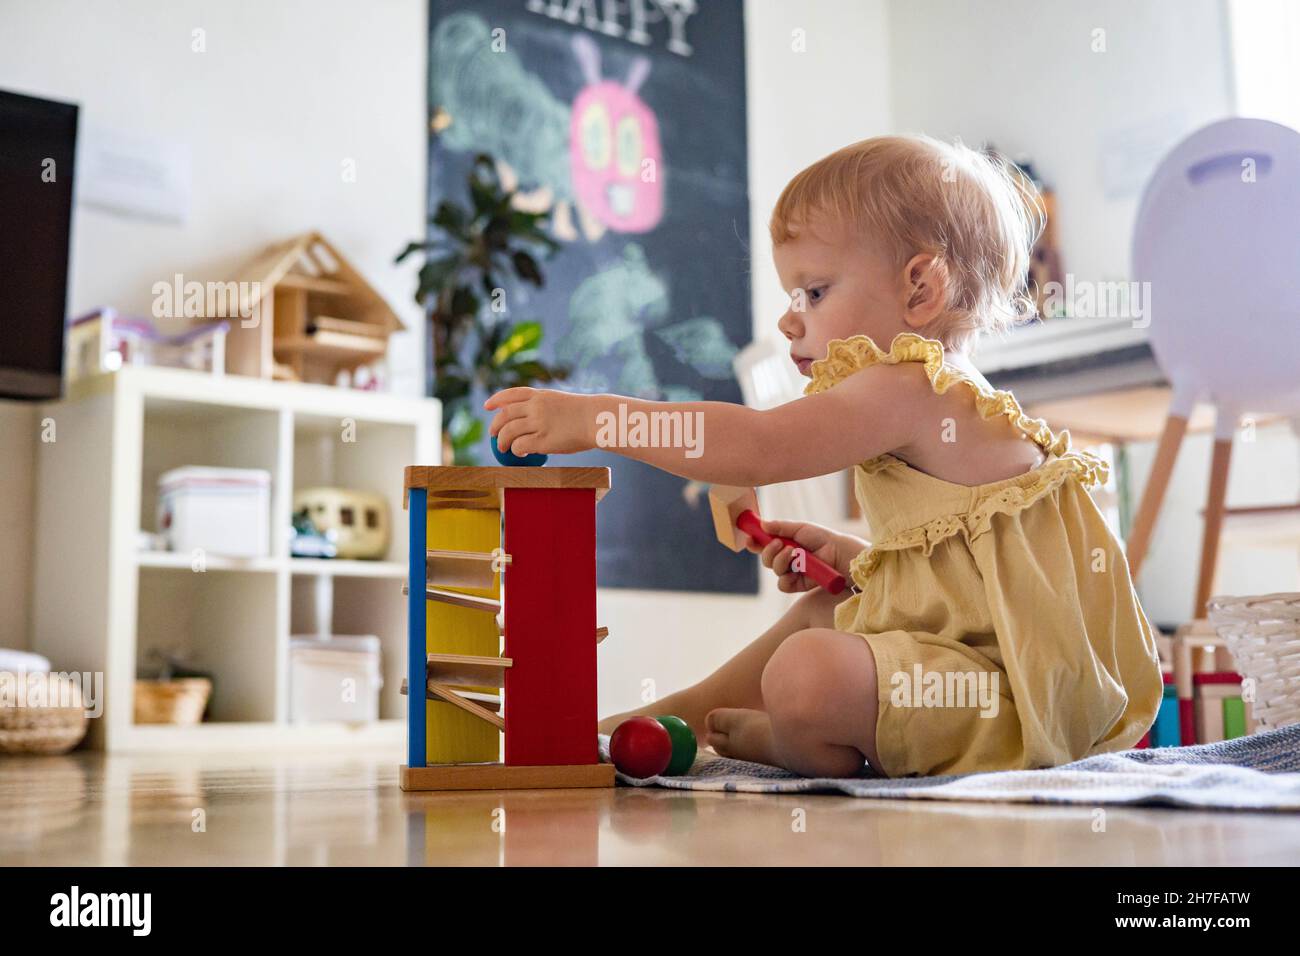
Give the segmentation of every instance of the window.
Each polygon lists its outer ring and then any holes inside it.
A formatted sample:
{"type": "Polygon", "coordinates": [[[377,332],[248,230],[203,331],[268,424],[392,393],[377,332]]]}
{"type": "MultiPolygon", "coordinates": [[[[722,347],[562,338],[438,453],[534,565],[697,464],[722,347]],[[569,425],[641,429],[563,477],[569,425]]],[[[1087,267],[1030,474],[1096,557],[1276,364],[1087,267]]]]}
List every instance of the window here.
{"type": "Polygon", "coordinates": [[[1230,0],[1229,7],[1232,58],[1236,97],[1236,111],[1239,116],[1267,119],[1300,130],[1300,5],[1293,0],[1230,0]]]}

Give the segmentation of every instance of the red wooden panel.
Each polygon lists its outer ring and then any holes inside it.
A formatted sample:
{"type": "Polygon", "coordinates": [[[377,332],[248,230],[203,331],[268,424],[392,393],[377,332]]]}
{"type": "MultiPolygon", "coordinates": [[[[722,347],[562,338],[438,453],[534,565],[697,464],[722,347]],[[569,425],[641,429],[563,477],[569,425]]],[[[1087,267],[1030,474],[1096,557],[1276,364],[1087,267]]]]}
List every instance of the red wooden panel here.
{"type": "Polygon", "coordinates": [[[1194,699],[1186,698],[1178,701],[1179,707],[1180,729],[1180,742],[1182,746],[1189,746],[1197,744],[1195,720],[1194,699]]]}
{"type": "Polygon", "coordinates": [[[513,558],[504,571],[504,654],[515,662],[505,675],[505,763],[512,765],[597,764],[596,615],[595,491],[588,489],[504,489],[505,550],[513,558]]]}

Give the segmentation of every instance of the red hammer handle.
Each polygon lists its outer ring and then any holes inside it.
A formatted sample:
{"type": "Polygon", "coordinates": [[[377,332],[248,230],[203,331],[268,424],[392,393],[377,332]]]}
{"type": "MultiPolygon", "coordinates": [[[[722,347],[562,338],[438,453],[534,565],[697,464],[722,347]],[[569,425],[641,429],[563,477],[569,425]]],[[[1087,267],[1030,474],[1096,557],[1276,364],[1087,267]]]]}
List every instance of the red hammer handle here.
{"type": "MultiPolygon", "coordinates": [[[[833,595],[841,593],[846,587],[845,577],[791,538],[779,538],[786,546],[804,551],[805,555],[805,573],[816,581],[824,590],[833,595]]],[[[743,511],[737,521],[737,527],[763,547],[776,538],[762,529],[759,517],[751,510],[743,511]]]]}

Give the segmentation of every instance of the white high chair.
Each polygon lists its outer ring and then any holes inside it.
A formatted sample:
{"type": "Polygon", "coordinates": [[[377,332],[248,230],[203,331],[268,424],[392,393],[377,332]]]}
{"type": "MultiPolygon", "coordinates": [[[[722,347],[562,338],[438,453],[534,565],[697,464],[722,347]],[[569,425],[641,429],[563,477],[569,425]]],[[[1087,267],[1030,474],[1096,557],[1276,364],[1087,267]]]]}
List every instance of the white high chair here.
{"type": "MultiPolygon", "coordinates": [[[[1186,138],[1163,160],[1145,189],[1136,219],[1132,253],[1133,279],[1148,284],[1149,339],[1157,362],[1172,386],[1172,399],[1151,472],[1127,544],[1128,561],[1134,579],[1140,570],[1192,410],[1199,401],[1216,406],[1216,426],[1193,619],[1202,617],[1213,586],[1234,432],[1243,413],[1281,413],[1300,435],[1300,132],[1259,119],[1232,118],[1211,124],[1186,138]]],[[[1280,513],[1300,511],[1299,503],[1270,509],[1280,513]]]]}

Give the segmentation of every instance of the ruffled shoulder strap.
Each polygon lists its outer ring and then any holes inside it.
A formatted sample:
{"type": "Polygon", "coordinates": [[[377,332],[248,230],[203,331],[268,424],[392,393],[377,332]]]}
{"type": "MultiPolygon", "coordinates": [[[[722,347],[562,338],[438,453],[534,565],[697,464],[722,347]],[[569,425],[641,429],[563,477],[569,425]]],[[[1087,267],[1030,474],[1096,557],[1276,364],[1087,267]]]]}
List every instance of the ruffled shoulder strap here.
{"type": "Polygon", "coordinates": [[[902,332],[895,336],[888,351],[883,350],[867,335],[856,335],[849,338],[832,340],[828,345],[828,357],[814,362],[810,367],[811,379],[803,393],[809,395],[829,389],[852,374],[873,365],[915,361],[923,364],[927,377],[936,393],[942,395],[956,383],[963,383],[973,390],[979,415],[987,420],[1001,415],[1049,454],[1064,455],[1071,450],[1068,430],[1055,435],[1045,421],[1025,415],[1014,396],[1008,391],[991,389],[945,362],[943,343],[911,332],[902,332]]]}
{"type": "Polygon", "coordinates": [[[896,364],[906,361],[919,361],[926,365],[927,373],[932,382],[943,365],[943,346],[939,341],[925,338],[915,333],[903,332],[895,336],[888,351],[881,349],[870,336],[862,334],[843,339],[832,340],[827,346],[827,357],[813,362],[810,369],[811,380],[805,388],[805,395],[827,390],[855,372],[876,364],[896,364]]]}

